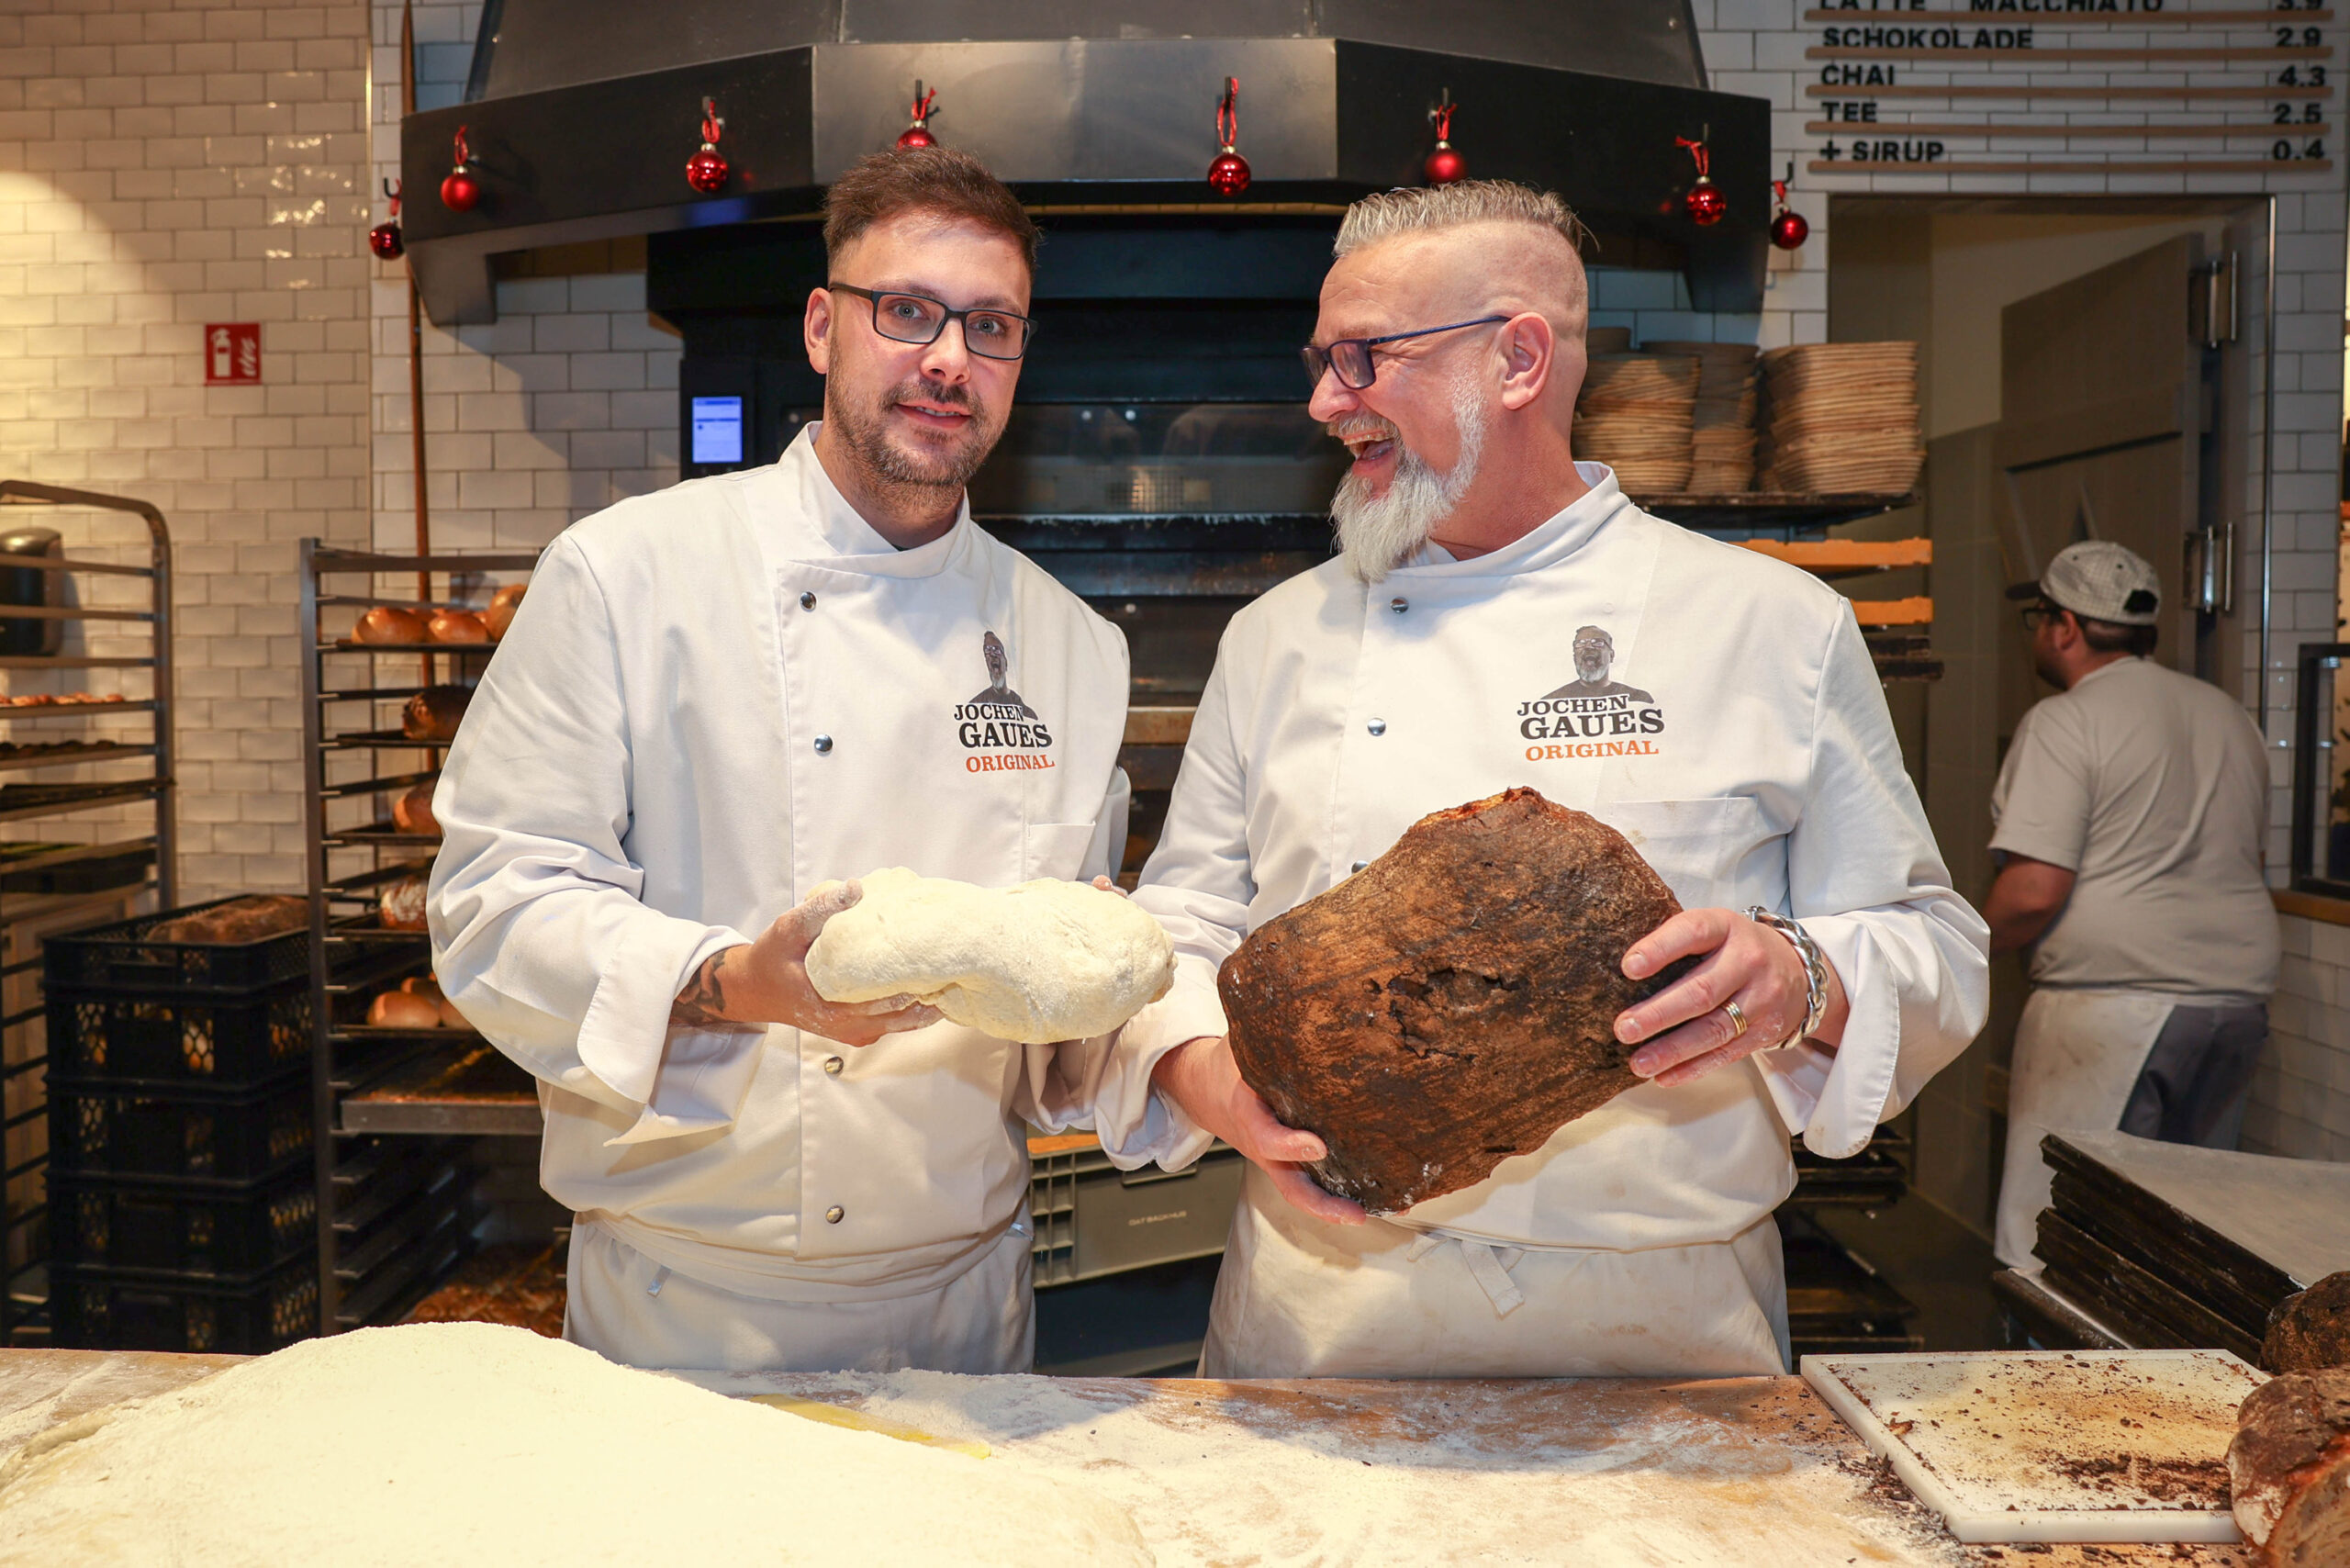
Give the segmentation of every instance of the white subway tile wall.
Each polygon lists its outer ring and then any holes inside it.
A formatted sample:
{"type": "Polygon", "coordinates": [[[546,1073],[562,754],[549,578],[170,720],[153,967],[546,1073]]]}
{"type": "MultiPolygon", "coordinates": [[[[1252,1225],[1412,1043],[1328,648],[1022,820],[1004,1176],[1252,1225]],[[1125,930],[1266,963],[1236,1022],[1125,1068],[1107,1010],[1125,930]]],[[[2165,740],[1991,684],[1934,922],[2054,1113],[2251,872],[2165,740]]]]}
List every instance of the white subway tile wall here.
{"type": "MultiPolygon", "coordinates": [[[[307,534],[361,543],[367,532],[366,129],[368,14],[365,6],[146,0],[95,5],[13,0],[0,15],[0,476],[128,495],[155,503],[169,519],[175,543],[183,888],[191,895],[302,884],[294,542],[307,534]],[[254,386],[206,386],[199,344],[207,322],[260,322],[263,383],[254,386]]],[[[73,550],[135,551],[144,528],[136,520],[78,512],[22,520],[60,526],[73,550]]]]}

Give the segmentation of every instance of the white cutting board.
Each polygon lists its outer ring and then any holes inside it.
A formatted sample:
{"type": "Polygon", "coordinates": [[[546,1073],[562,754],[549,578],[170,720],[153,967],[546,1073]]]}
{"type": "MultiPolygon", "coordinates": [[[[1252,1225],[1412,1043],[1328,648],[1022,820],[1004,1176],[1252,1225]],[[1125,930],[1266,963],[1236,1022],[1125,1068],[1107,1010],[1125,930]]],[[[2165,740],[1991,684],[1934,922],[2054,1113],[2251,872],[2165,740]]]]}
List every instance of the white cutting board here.
{"type": "Polygon", "coordinates": [[[2235,1542],[2241,1539],[2223,1499],[2224,1455],[2235,1430],[2235,1410],[2266,1375],[2225,1350],[2154,1350],[1804,1356],[1801,1375],[1964,1542],[2235,1542]]]}

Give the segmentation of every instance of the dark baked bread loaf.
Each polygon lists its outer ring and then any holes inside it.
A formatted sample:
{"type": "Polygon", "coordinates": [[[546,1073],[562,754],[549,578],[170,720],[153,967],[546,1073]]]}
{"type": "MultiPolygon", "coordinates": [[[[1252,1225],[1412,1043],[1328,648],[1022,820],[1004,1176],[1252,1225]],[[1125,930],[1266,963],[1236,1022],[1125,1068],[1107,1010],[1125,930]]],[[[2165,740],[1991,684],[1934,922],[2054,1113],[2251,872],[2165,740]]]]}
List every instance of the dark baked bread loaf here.
{"type": "Polygon", "coordinates": [[[2247,1539],[2266,1548],[2267,1561],[2280,1568],[2338,1568],[2350,1562],[2350,1367],[2280,1374],[2248,1395],[2239,1408],[2237,1432],[2227,1451],[2233,1516],[2247,1539]]]}
{"type": "Polygon", "coordinates": [[[2272,1372],[2298,1372],[2350,1364],[2350,1270],[2325,1276],[2309,1288],[2287,1297],[2270,1313],[2262,1349],[2262,1363],[2272,1372]]]}
{"type": "Polygon", "coordinates": [[[1612,1030],[1617,1013],[1678,977],[1688,962],[1639,983],[1620,973],[1624,952],[1680,908],[1668,888],[1620,834],[1597,820],[1521,789],[1424,818],[1366,869],[1257,929],[1223,966],[1218,981],[1238,1070],[1284,1123],[1317,1133],[1331,1150],[1314,1173],[1326,1188],[1377,1212],[1394,1212],[1485,1180],[1506,1157],[1537,1151],[1559,1127],[1639,1083],[1612,1030]]]}
{"type": "Polygon", "coordinates": [[[254,895],[235,899],[211,908],[163,920],[146,931],[145,938],[159,941],[235,943],[255,941],[305,926],[308,919],[308,902],[303,897],[285,895],[254,895]]]}
{"type": "Polygon", "coordinates": [[[427,688],[409,699],[403,712],[402,732],[407,738],[422,742],[445,743],[453,739],[471,697],[470,688],[448,685],[439,685],[427,688]]]}

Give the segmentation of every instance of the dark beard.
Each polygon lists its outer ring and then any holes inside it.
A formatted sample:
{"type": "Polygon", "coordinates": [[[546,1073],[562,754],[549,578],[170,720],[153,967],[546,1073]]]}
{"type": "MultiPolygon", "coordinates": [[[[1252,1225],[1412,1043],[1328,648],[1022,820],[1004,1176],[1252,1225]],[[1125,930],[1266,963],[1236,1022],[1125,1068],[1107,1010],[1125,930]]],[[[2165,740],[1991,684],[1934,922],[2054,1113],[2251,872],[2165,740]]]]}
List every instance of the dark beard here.
{"type": "Polygon", "coordinates": [[[990,453],[993,441],[976,439],[985,422],[986,409],[964,388],[938,389],[918,379],[900,385],[886,394],[873,418],[828,398],[824,416],[839,432],[845,448],[861,466],[885,486],[961,490],[990,453]],[[889,442],[882,422],[888,409],[900,402],[918,398],[963,409],[970,414],[972,436],[962,449],[924,460],[913,457],[889,442]]]}

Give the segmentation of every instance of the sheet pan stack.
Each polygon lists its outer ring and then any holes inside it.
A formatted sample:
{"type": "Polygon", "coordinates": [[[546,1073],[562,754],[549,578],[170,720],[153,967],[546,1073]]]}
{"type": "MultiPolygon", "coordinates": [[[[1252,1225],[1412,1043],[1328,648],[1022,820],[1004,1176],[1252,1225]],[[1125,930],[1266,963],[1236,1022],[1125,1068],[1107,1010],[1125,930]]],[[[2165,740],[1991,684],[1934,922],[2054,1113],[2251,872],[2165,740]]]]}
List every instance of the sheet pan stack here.
{"type": "Polygon", "coordinates": [[[1693,466],[1686,488],[1694,494],[1713,495],[1748,491],[1753,487],[1757,394],[1758,349],[1748,343],[1651,340],[1643,345],[1646,353],[1695,356],[1700,367],[1693,420],[1693,466]]]}
{"type": "Polygon", "coordinates": [[[1908,341],[1798,345],[1774,349],[1762,355],[1763,415],[1760,485],[1763,490],[1810,494],[1905,493],[1915,487],[1924,458],[1918,398],[1916,344],[1908,341]]]}
{"type": "Polygon", "coordinates": [[[1576,457],[1611,466],[1623,491],[1632,495],[1681,493],[1688,488],[1693,463],[1693,420],[1700,375],[1700,361],[1688,355],[1606,354],[1592,356],[1578,401],[1572,442],[1576,457]]]}

